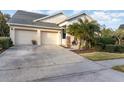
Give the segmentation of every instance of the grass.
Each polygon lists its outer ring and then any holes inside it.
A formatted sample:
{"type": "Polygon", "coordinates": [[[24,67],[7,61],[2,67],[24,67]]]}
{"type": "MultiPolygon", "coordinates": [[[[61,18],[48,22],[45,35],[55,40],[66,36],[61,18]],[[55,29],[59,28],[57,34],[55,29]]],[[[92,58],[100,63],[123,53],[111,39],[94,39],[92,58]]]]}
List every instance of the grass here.
{"type": "Polygon", "coordinates": [[[117,59],[124,58],[124,53],[115,53],[101,52],[92,52],[90,53],[80,53],[80,55],[85,57],[91,60],[95,61],[108,60],[113,59],[117,59]]]}
{"type": "Polygon", "coordinates": [[[112,69],[122,72],[124,72],[124,65],[119,65],[121,66],[116,66],[112,67],[112,69]]]}

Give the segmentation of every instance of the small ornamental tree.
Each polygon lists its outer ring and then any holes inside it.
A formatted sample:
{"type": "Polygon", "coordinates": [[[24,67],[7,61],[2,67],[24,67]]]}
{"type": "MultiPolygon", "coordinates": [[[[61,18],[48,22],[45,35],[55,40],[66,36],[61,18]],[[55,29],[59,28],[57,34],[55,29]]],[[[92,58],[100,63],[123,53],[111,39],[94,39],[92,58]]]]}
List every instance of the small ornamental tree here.
{"type": "Polygon", "coordinates": [[[8,19],[9,21],[10,16],[7,14],[3,14],[0,10],[0,36],[9,36],[9,27],[7,23],[8,19]]]}

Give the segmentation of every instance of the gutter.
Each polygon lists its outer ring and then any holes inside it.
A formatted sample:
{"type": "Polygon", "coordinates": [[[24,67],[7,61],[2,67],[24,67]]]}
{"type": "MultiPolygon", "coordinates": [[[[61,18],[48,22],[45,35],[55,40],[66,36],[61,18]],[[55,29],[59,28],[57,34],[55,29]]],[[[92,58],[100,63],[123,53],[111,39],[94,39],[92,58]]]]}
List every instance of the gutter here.
{"type": "Polygon", "coordinates": [[[50,29],[48,28],[53,29],[63,29],[61,26],[60,28],[52,27],[40,26],[30,25],[24,24],[12,23],[6,23],[9,25],[21,26],[34,27],[39,28],[43,28],[50,29]]]}

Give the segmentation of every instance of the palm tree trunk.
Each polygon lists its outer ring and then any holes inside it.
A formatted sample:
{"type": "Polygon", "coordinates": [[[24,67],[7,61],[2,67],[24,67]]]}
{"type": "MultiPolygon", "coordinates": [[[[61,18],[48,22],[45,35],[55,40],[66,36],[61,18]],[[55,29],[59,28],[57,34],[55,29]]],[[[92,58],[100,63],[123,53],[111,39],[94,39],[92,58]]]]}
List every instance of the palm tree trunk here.
{"type": "Polygon", "coordinates": [[[121,39],[119,39],[119,45],[121,45],[121,39]]]}
{"type": "Polygon", "coordinates": [[[121,40],[118,36],[117,40],[118,38],[118,45],[121,45],[121,40]]]}
{"type": "Polygon", "coordinates": [[[79,45],[78,49],[81,50],[81,39],[79,39],[79,45]]]}

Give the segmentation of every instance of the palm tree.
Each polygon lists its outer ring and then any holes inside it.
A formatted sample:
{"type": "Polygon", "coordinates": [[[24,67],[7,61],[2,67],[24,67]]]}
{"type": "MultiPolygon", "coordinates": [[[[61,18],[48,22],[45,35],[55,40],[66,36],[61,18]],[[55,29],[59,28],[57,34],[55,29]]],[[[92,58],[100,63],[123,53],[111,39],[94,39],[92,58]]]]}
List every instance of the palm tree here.
{"type": "Polygon", "coordinates": [[[100,28],[99,23],[98,25],[96,21],[88,21],[86,18],[84,21],[81,19],[79,19],[77,23],[74,23],[68,26],[67,31],[68,33],[72,35],[79,40],[79,49],[81,49],[82,41],[83,41],[87,42],[85,43],[85,47],[88,48],[92,47],[92,45],[94,42],[96,32],[100,32],[100,28]]]}
{"type": "Polygon", "coordinates": [[[67,30],[67,34],[68,32],[69,34],[75,36],[73,37],[79,40],[79,49],[81,49],[82,42],[81,41],[85,38],[83,38],[85,33],[84,28],[78,23],[73,23],[73,24],[68,26],[67,30]]]}

